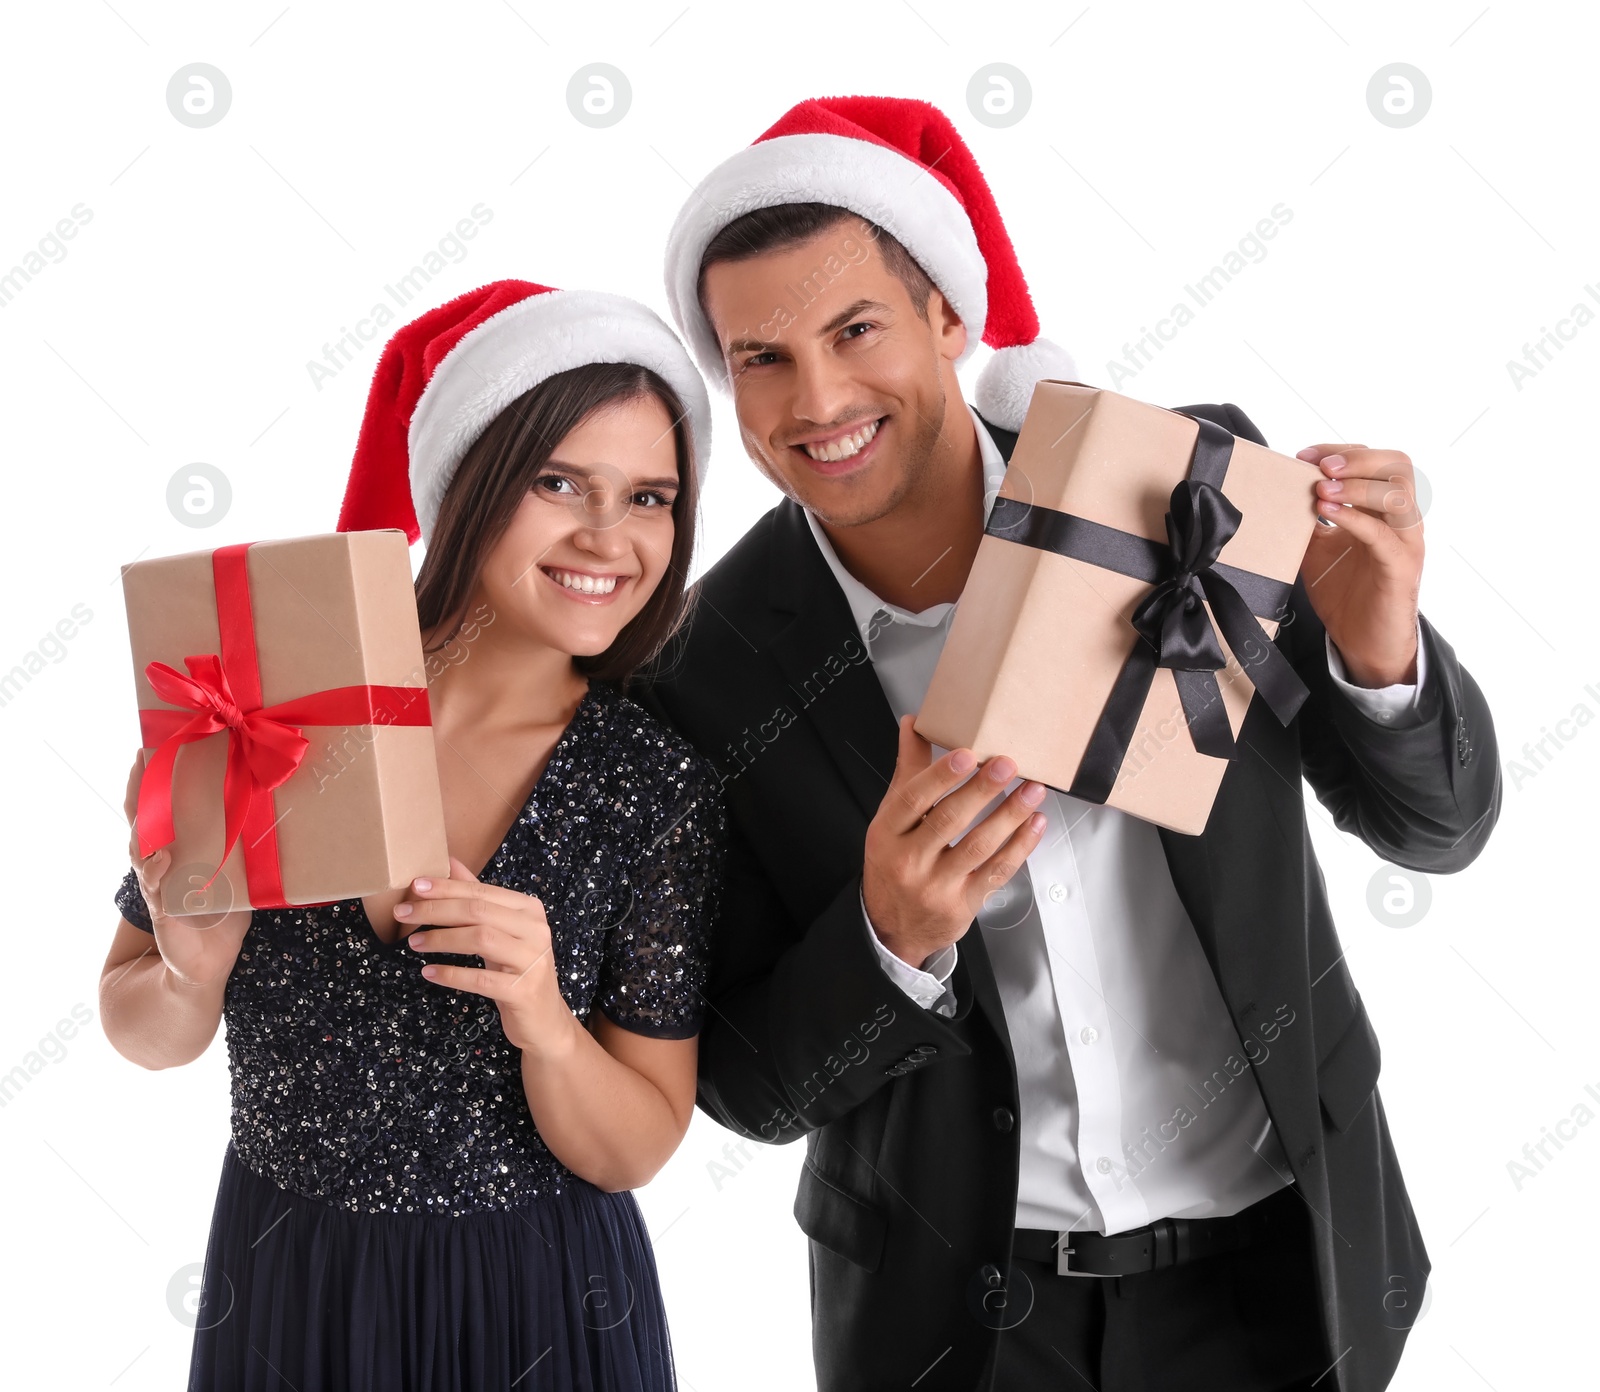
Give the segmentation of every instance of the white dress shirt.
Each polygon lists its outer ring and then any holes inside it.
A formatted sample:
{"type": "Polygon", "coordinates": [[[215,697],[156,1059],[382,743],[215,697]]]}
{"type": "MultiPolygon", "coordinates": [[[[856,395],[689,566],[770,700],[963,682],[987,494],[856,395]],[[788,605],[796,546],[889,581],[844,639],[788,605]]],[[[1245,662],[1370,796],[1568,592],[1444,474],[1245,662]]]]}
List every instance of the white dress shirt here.
{"type": "MultiPolygon", "coordinates": [[[[1177,895],[1155,824],[1049,789],[1039,809],[1048,818],[1043,840],[1004,890],[990,896],[977,918],[998,986],[1017,1069],[1021,1158],[1016,1226],[1116,1233],[1163,1218],[1231,1215],[1293,1179],[1248,1061],[1272,1050],[1271,1039],[1243,1048],[1197,935],[1177,895]]],[[[957,605],[948,601],[913,613],[880,600],[843,567],[821,526],[808,511],[811,533],[847,599],[890,707],[896,717],[919,710],[957,605]]],[[[890,952],[872,931],[862,898],[862,918],[887,974],[918,1004],[949,1017],[955,1004],[947,983],[957,959],[954,943],[915,968],[890,952]]],[[[1397,726],[1414,719],[1425,671],[1419,630],[1417,682],[1374,690],[1351,685],[1332,641],[1326,644],[1331,675],[1368,716],[1397,726]]],[[[1007,465],[974,411],[983,469],[986,522],[1007,465]]],[[[979,821],[1023,780],[1016,778],[983,809],[979,821]]],[[[1283,1029],[1309,1028],[1285,1009],[1283,1029]]],[[[1269,1019],[1280,1003],[1263,1002],[1269,1019]]]]}

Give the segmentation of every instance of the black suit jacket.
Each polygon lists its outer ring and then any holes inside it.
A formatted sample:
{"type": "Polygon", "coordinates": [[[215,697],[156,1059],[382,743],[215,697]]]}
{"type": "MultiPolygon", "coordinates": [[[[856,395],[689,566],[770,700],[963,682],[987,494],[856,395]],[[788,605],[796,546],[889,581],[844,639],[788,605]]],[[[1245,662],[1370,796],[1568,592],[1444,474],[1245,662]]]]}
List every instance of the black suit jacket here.
{"type": "MultiPolygon", "coordinates": [[[[865,833],[894,769],[898,730],[846,603],[795,502],[783,500],[698,582],[695,618],[631,688],[637,700],[684,732],[722,772],[732,840],[700,1055],[699,1105],[729,1129],[772,1143],[805,1137],[808,1151],[793,1212],[810,1241],[814,1358],[822,1392],[869,1388],[967,1389],[975,1386],[996,1335],[977,1314],[990,1269],[1009,1271],[1018,1177],[1017,1087],[1008,1030],[980,930],[959,941],[954,1019],[918,1007],[886,976],[858,907],[865,833]]],[[[1370,720],[1328,676],[1323,627],[1298,579],[1276,642],[1311,691],[1287,729],[1253,701],[1203,835],[1160,832],[1169,868],[1242,1039],[1294,1014],[1254,1072],[1302,1196],[1316,1211],[1314,1280],[1340,1389],[1369,1392],[1388,1383],[1431,1269],[1378,1098],[1379,1044],[1343,956],[1308,830],[1301,780],[1308,780],[1335,823],[1391,863],[1430,873],[1456,872],[1475,859],[1497,818],[1501,789],[1492,721],[1481,691],[1425,617],[1425,720],[1399,729],[1370,720]]],[[[1264,445],[1254,425],[1232,404],[1181,407],[1264,445]]],[[[990,429],[1008,459],[1015,435],[990,429]]]]}

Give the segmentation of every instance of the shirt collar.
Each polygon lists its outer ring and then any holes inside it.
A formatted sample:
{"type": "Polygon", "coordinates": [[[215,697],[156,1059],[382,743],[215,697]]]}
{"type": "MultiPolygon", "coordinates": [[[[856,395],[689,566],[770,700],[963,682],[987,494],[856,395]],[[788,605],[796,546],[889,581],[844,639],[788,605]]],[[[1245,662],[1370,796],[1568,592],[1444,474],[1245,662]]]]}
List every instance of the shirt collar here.
{"type": "MultiPolygon", "coordinates": [[[[839,559],[824,530],[813,514],[806,509],[805,517],[819,550],[847,599],[857,628],[870,653],[874,616],[881,611],[893,622],[929,627],[942,623],[954,608],[954,602],[943,602],[914,613],[882,600],[847,570],[839,559]]],[[[986,525],[1007,466],[981,418],[969,405],[978,440],[984,481],[983,517],[986,525]]]]}

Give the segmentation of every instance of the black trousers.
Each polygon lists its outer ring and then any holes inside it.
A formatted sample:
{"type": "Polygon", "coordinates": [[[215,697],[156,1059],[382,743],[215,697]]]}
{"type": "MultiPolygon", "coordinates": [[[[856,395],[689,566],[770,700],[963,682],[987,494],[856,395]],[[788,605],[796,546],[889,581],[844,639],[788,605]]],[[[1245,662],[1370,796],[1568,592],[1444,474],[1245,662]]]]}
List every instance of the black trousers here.
{"type": "Polygon", "coordinates": [[[1337,1375],[1322,1376],[1330,1366],[1316,1290],[1311,1224],[1317,1221],[1292,1184],[1259,1201],[1275,1214],[1272,1232],[1250,1247],[1198,1259],[1173,1267],[1121,1277],[1062,1276],[1052,1264],[1017,1258],[1007,1284],[1007,1308],[996,1352],[978,1387],[997,1392],[1297,1392],[1313,1387],[1329,1392],[1337,1375]]]}

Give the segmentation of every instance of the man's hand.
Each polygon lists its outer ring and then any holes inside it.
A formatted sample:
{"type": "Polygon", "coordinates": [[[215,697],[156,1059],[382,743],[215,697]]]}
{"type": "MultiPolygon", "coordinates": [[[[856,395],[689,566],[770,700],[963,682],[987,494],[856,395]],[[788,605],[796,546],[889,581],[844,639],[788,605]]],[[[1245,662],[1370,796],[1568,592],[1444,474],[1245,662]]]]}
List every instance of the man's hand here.
{"type": "Polygon", "coordinates": [[[1005,886],[1039,843],[1046,818],[1033,811],[1048,790],[1038,782],[1024,782],[975,826],[972,821],[1018,772],[1013,759],[995,755],[972,775],[976,760],[971,750],[956,749],[934,762],[931,744],[912,729],[913,716],[901,717],[896,769],[889,788],[867,831],[863,887],[867,915],[878,937],[896,956],[918,968],[932,954],[963,937],[987,895],[1005,886]]]}
{"type": "Polygon", "coordinates": [[[1412,462],[1402,451],[1369,449],[1359,444],[1317,444],[1300,450],[1298,458],[1320,465],[1324,476],[1316,484],[1318,516],[1337,525],[1315,527],[1301,570],[1312,605],[1356,685],[1374,688],[1415,681],[1417,608],[1424,549],[1422,519],[1417,507],[1412,462]]]}

